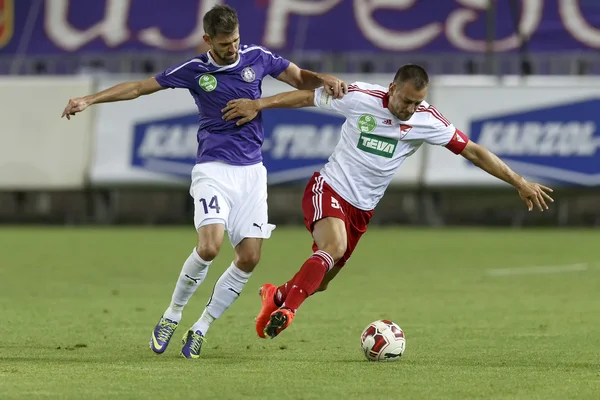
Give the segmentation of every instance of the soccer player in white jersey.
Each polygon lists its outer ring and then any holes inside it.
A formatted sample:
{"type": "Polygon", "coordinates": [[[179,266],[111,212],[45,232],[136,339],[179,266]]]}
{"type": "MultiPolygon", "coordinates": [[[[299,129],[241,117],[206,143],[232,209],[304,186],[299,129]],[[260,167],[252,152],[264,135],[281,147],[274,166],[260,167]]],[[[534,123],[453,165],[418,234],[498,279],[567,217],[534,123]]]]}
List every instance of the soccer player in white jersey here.
{"type": "Polygon", "coordinates": [[[536,206],[541,211],[548,208],[546,203],[554,200],[545,192],[552,192],[550,188],[528,181],[513,171],[495,155],[472,141],[452,124],[436,109],[425,101],[429,80],[426,72],[421,66],[409,64],[400,68],[389,88],[357,81],[349,86],[348,93],[343,99],[335,99],[321,89],[294,91],[256,100],[240,99],[230,102],[224,110],[226,120],[238,119],[237,124],[243,124],[253,119],[261,109],[273,108],[317,107],[332,110],[347,118],[342,127],[340,140],[325,166],[311,178],[306,187],[302,202],[305,224],[314,237],[313,253],[291,280],[278,287],[267,283],[261,287],[262,308],[256,320],[256,332],[261,337],[275,337],[291,323],[297,310],[306,298],[317,291],[323,291],[349,259],[372,216],[374,209],[386,190],[392,178],[405,159],[416,152],[423,143],[444,146],[456,154],[461,155],[486,172],[514,186],[530,211],[536,206]]]}
{"type": "Polygon", "coordinates": [[[211,50],[143,81],[123,83],[96,94],[70,100],[62,115],[68,118],[93,104],[129,100],[168,88],[187,89],[196,103],[199,115],[198,146],[196,164],[193,169],[190,193],[194,200],[194,223],[198,236],[197,245],[184,263],[169,305],[159,320],[150,336],[150,349],[161,355],[166,349],[182,317],[183,309],[206,276],[209,266],[220,250],[226,230],[235,252],[235,259],[216,283],[209,301],[202,315],[185,334],[181,354],[187,358],[198,358],[204,338],[212,322],[223,314],[239,296],[260,258],[262,240],[270,237],[273,225],[268,224],[266,171],[262,163],[261,147],[264,140],[264,130],[261,117],[243,126],[223,121],[221,111],[229,101],[241,96],[260,99],[262,79],[271,76],[300,89],[313,89],[324,85],[333,97],[343,96],[347,88],[339,79],[305,70],[259,46],[241,46],[237,13],[229,6],[216,6],[204,15],[204,39],[211,50]]]}

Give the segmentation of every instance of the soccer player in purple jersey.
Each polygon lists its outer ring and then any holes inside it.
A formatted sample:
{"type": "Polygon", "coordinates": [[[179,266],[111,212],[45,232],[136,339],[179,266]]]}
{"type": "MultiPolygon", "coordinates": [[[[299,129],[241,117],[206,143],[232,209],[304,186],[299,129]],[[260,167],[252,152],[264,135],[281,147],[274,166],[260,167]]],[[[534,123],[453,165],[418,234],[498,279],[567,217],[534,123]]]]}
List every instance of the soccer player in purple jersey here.
{"type": "Polygon", "coordinates": [[[237,127],[236,121],[224,121],[222,111],[229,101],[239,98],[257,99],[261,97],[261,83],[263,78],[269,75],[298,89],[314,89],[322,86],[335,98],[341,98],[347,90],[346,84],[331,75],[322,75],[303,69],[260,46],[241,46],[237,13],[229,6],[216,6],[204,15],[205,42],[211,47],[209,51],[146,80],[123,83],[95,94],[79,98],[70,99],[62,115],[68,119],[93,104],[130,100],[168,88],[186,88],[193,97],[199,112],[198,146],[196,164],[192,171],[190,193],[195,203],[194,220],[198,235],[197,245],[184,263],[169,305],[151,334],[150,347],[158,355],[165,351],[182,316],[183,308],[206,276],[209,266],[219,252],[226,231],[235,252],[235,258],[229,267],[218,280],[206,307],[200,318],[184,335],[181,354],[187,358],[198,358],[209,327],[238,297],[260,259],[262,240],[268,238],[275,226],[268,223],[266,170],[262,163],[261,145],[265,139],[261,115],[246,124],[237,127]]]}

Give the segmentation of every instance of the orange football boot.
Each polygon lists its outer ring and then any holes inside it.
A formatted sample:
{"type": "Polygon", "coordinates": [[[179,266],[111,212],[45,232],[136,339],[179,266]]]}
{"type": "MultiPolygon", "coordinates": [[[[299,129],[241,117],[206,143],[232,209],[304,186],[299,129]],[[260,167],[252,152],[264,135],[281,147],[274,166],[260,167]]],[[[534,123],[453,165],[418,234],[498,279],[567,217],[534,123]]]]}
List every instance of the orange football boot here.
{"type": "Polygon", "coordinates": [[[295,315],[293,311],[287,308],[281,308],[274,311],[271,315],[268,323],[264,329],[264,334],[269,336],[272,339],[279,335],[280,333],[290,325],[295,315]]]}
{"type": "Polygon", "coordinates": [[[267,283],[262,286],[259,291],[260,296],[262,301],[262,307],[258,315],[255,320],[256,331],[259,337],[266,338],[264,331],[266,326],[269,322],[272,313],[278,309],[279,307],[275,304],[274,299],[277,290],[277,286],[267,283]]]}

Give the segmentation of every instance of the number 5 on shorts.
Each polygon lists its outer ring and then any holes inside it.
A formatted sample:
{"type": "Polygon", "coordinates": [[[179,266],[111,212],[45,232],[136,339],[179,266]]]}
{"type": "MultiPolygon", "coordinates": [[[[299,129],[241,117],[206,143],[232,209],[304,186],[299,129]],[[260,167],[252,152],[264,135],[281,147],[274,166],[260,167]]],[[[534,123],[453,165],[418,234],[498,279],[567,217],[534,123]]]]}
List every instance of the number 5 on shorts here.
{"type": "Polygon", "coordinates": [[[202,205],[204,210],[204,213],[207,214],[209,213],[209,208],[214,210],[217,214],[220,212],[220,208],[218,203],[218,199],[216,195],[214,195],[210,200],[207,204],[207,202],[205,198],[200,198],[199,201],[202,205]]]}
{"type": "Polygon", "coordinates": [[[335,209],[341,209],[341,207],[338,200],[336,198],[332,197],[331,198],[331,207],[335,209]]]}

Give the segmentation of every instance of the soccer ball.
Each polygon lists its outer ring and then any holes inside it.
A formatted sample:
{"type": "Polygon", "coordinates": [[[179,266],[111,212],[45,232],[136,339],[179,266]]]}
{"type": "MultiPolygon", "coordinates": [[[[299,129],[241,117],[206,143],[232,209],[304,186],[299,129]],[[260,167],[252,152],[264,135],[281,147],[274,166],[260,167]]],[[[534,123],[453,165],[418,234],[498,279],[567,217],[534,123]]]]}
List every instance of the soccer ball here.
{"type": "Polygon", "coordinates": [[[360,343],[363,351],[366,357],[369,361],[394,361],[400,359],[405,349],[406,343],[404,332],[398,325],[391,321],[387,320],[378,320],[368,325],[361,335],[360,343]]]}

